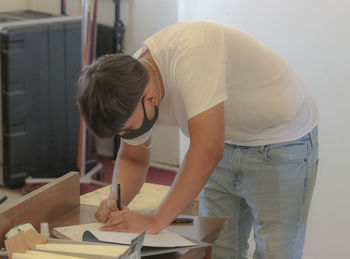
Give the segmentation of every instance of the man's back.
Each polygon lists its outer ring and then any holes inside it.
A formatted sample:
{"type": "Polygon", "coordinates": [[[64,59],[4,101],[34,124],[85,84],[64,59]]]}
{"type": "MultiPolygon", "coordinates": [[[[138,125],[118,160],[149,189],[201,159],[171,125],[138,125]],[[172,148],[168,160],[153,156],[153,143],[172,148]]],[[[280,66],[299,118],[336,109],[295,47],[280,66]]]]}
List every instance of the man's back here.
{"type": "MultiPolygon", "coordinates": [[[[225,112],[226,140],[238,145],[253,146],[290,141],[298,138],[306,134],[317,124],[318,118],[316,104],[312,97],[304,87],[297,74],[287,61],[271,49],[245,32],[230,26],[209,22],[187,22],[172,25],[155,34],[143,43],[149,48],[161,72],[166,94],[170,94],[170,98],[164,99],[172,103],[168,113],[160,116],[160,122],[172,120],[187,135],[187,120],[223,101],[225,105],[225,112]]],[[[169,105],[163,102],[163,106],[169,105]]]]}

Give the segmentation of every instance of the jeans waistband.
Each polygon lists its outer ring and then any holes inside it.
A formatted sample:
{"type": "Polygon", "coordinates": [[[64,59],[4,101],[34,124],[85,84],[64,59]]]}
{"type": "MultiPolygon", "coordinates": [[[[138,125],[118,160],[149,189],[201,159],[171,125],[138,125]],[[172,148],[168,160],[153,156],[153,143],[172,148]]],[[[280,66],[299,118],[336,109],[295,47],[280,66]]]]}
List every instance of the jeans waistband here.
{"type": "Polygon", "coordinates": [[[282,145],[289,142],[299,141],[303,141],[310,140],[311,146],[314,146],[317,142],[318,144],[318,126],[316,125],[310,132],[306,134],[302,137],[298,139],[291,141],[284,142],[280,143],[271,144],[259,146],[241,146],[233,144],[226,143],[224,144],[235,148],[244,148],[242,149],[249,148],[260,148],[262,149],[268,146],[277,145],[282,145]]]}

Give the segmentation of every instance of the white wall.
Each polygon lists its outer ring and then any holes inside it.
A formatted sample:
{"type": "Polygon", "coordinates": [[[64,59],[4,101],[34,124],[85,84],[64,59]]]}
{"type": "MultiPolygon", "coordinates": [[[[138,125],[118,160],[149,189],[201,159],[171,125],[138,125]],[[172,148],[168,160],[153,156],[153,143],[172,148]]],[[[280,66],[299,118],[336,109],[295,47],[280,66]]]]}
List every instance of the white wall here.
{"type": "MultiPolygon", "coordinates": [[[[60,12],[60,0],[48,0],[42,1],[44,0],[28,0],[30,8],[36,10],[50,13],[59,14],[60,12]]],[[[69,1],[70,0],[66,1],[69,2],[69,1]]]]}
{"type": "Polygon", "coordinates": [[[349,117],[350,109],[350,32],[349,28],[350,20],[350,0],[296,0],[292,1],[266,0],[262,1],[258,0],[245,1],[233,0],[179,0],[179,20],[207,19],[230,24],[245,30],[270,46],[291,62],[295,67],[318,102],[321,119],[319,126],[320,152],[320,160],[317,183],[315,189],[308,225],[306,245],[304,251],[304,259],[310,259],[349,258],[350,206],[350,169],[348,158],[350,123],[349,117]]]}
{"type": "MultiPolygon", "coordinates": [[[[31,9],[49,13],[60,14],[61,10],[61,0],[27,0],[31,9]]],[[[113,25],[114,15],[114,5],[113,0],[98,0],[98,22],[109,25],[113,25]]],[[[81,10],[82,0],[66,0],[66,13],[69,15],[81,15],[81,10]]],[[[128,12],[125,12],[128,0],[124,0],[126,1],[121,1],[121,8],[123,11],[122,18],[128,17],[124,15],[128,12]]],[[[89,1],[92,3],[92,0],[89,1]]]]}
{"type": "MultiPolygon", "coordinates": [[[[177,22],[177,0],[129,0],[129,13],[128,23],[126,26],[126,42],[125,53],[132,54],[140,47],[141,42],[161,29],[173,23],[177,22]]],[[[166,168],[173,169],[179,166],[179,131],[177,128],[171,127],[160,126],[154,133],[152,138],[151,165],[166,168]]]]}
{"type": "Polygon", "coordinates": [[[0,10],[16,9],[19,8],[21,9],[30,7],[29,6],[29,4],[28,0],[0,0],[0,10]]]}

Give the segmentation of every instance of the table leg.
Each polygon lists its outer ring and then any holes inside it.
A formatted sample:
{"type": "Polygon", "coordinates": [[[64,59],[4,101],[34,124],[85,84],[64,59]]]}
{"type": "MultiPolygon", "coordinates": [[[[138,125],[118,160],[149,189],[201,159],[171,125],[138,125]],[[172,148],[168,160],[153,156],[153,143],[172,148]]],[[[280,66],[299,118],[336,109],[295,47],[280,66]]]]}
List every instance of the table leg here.
{"type": "Polygon", "coordinates": [[[204,255],[203,259],[212,259],[212,246],[208,247],[207,246],[205,253],[205,257],[204,255]]]}

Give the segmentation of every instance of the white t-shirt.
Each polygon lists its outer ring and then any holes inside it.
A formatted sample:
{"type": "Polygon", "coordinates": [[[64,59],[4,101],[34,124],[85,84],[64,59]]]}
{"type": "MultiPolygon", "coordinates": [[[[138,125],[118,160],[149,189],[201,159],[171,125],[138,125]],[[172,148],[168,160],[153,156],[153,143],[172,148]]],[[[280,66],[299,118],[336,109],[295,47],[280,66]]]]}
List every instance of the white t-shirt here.
{"type": "Polygon", "coordinates": [[[310,132],[318,122],[318,114],[315,101],[307,90],[294,70],[287,61],[271,49],[245,32],[231,26],[210,22],[185,22],[172,25],[160,31],[144,41],[141,48],[133,55],[137,59],[144,51],[149,50],[160,71],[165,90],[165,95],[159,106],[159,124],[179,127],[185,135],[189,137],[188,120],[224,101],[225,125],[225,140],[236,145],[257,146],[295,140],[310,132]]]}

